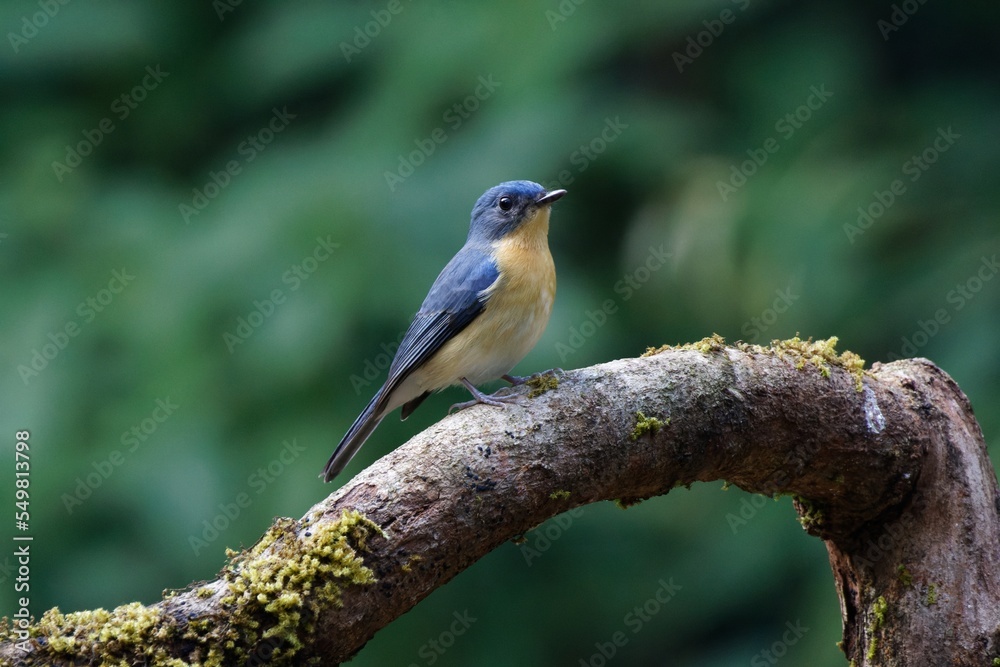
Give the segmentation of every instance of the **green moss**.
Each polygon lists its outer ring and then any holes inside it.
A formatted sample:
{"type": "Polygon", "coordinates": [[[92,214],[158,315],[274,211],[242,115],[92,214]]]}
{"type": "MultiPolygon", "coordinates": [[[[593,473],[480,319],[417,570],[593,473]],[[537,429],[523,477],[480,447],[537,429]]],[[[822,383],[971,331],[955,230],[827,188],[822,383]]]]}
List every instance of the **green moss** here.
{"type": "MultiPolygon", "coordinates": [[[[767,347],[739,342],[734,347],[748,353],[777,355],[782,358],[790,356],[795,359],[795,367],[800,370],[810,365],[818,369],[823,377],[830,377],[830,366],[836,366],[848,371],[855,378],[855,386],[858,391],[863,390],[864,361],[861,357],[850,351],[836,353],[837,337],[813,341],[811,337],[804,341],[797,336],[784,340],[775,340],[767,347]]],[[[657,348],[649,347],[641,356],[646,357],[673,350],[695,350],[706,354],[723,350],[725,346],[724,338],[716,334],[697,342],[674,346],[664,345],[657,348]]]]}
{"type": "Polygon", "coordinates": [[[1000,667],[1000,657],[998,657],[993,659],[992,664],[995,667],[1000,667]]]}
{"type": "Polygon", "coordinates": [[[224,572],[229,594],[222,601],[224,605],[233,607],[233,623],[254,630],[261,628],[259,639],[277,638],[283,644],[274,652],[274,658],[294,655],[303,644],[300,634],[311,635],[315,630],[314,620],[324,607],[340,606],[343,587],[354,585],[367,585],[375,582],[375,577],[349,542],[353,540],[360,552],[366,550],[366,540],[371,533],[382,534],[381,529],[358,512],[344,510],[338,521],[313,525],[295,540],[278,540],[278,536],[297,529],[296,521],[289,519],[277,522],[253,548],[237,557],[224,572]]]}
{"type": "Polygon", "coordinates": [[[875,654],[877,650],[878,642],[877,637],[872,636],[869,642],[867,653],[867,659],[870,661],[874,660],[875,654]]]}
{"type": "Polygon", "coordinates": [[[549,498],[553,500],[564,500],[569,498],[572,492],[565,490],[557,490],[549,494],[549,498]]]}
{"type": "MultiPolygon", "coordinates": [[[[49,609],[29,630],[30,636],[45,646],[44,651],[51,656],[73,657],[82,652],[91,653],[91,647],[98,646],[100,653],[110,659],[122,659],[126,656],[135,655],[139,646],[161,647],[177,634],[177,628],[159,607],[146,607],[137,602],[121,606],[111,611],[100,608],[93,610],[64,614],[57,608],[49,609]]],[[[153,648],[151,665],[162,665],[168,657],[162,648],[153,648]]]]}
{"type": "Polygon", "coordinates": [[[667,351],[681,351],[692,350],[707,353],[719,351],[725,348],[725,339],[721,336],[717,334],[712,335],[696,342],[674,345],[665,344],[658,347],[648,347],[641,357],[649,357],[667,351]]]}
{"type": "Polygon", "coordinates": [[[529,378],[525,383],[530,389],[528,393],[528,398],[534,398],[559,387],[559,380],[555,372],[551,372],[529,378]]]}
{"type": "Polygon", "coordinates": [[[928,585],[927,592],[925,599],[926,606],[934,606],[937,602],[939,593],[937,589],[935,584],[932,583],[928,585]]]}
{"type": "MultiPolygon", "coordinates": [[[[218,666],[248,662],[261,641],[273,638],[270,664],[279,665],[292,663],[305,638],[315,631],[315,619],[322,608],[339,605],[343,589],[349,586],[371,584],[376,580],[359,555],[371,534],[382,534],[380,528],[359,513],[344,511],[338,520],[319,522],[307,529],[292,519],[279,519],[253,548],[235,555],[221,574],[225,586],[220,592],[207,585],[193,590],[194,598],[203,600],[220,594],[220,604],[228,608],[224,620],[214,615],[181,619],[166,610],[163,603],[147,607],[135,602],[109,611],[101,609],[63,614],[56,608],[47,611],[30,629],[30,636],[43,646],[34,655],[40,661],[56,656],[71,660],[82,656],[105,665],[132,664],[136,659],[151,667],[218,666]],[[166,647],[180,640],[189,649],[183,660],[167,653],[166,647]]],[[[177,596],[169,594],[164,598],[173,601],[177,596]]]]}
{"type": "Polygon", "coordinates": [[[412,571],[412,564],[423,560],[422,556],[418,555],[410,555],[401,567],[401,570],[408,573],[412,571]]]}
{"type": "Polygon", "coordinates": [[[886,620],[885,615],[888,608],[888,604],[884,596],[879,596],[875,602],[872,609],[874,617],[874,625],[873,630],[877,630],[883,626],[886,620]]]}
{"type": "MultiPolygon", "coordinates": [[[[835,336],[830,338],[813,341],[811,337],[804,341],[796,336],[786,340],[773,340],[769,349],[782,358],[790,356],[796,360],[795,368],[800,370],[810,364],[818,369],[823,377],[830,377],[830,366],[836,366],[848,371],[855,378],[855,387],[858,392],[863,389],[864,360],[855,353],[848,351],[838,354],[835,349],[839,339],[835,336]]],[[[755,347],[762,351],[768,350],[757,346],[746,346],[755,347]]]]}
{"type": "Polygon", "coordinates": [[[875,634],[885,623],[888,606],[887,602],[883,596],[879,596],[876,600],[872,607],[872,618],[869,623],[868,632],[870,639],[866,657],[870,661],[874,660],[878,643],[878,639],[875,634]]]}
{"type": "Polygon", "coordinates": [[[798,520],[804,529],[807,530],[820,527],[825,520],[825,514],[823,510],[811,501],[800,496],[792,496],[799,508],[798,520]]]}
{"type": "Polygon", "coordinates": [[[615,499],[614,501],[616,505],[619,509],[626,510],[634,506],[639,504],[645,500],[645,498],[638,498],[635,497],[631,498],[623,498],[615,499]]]}
{"type": "Polygon", "coordinates": [[[667,424],[669,424],[669,419],[662,421],[655,417],[646,417],[642,411],[636,412],[637,422],[630,436],[632,441],[635,441],[642,436],[648,433],[654,433],[667,424]]]}
{"type": "Polygon", "coordinates": [[[650,347],[640,356],[646,357],[655,355],[665,351],[676,350],[695,350],[706,354],[712,352],[723,350],[725,347],[725,339],[721,336],[717,334],[712,335],[696,342],[679,345],[663,345],[658,348],[650,347]]]}
{"type": "Polygon", "coordinates": [[[898,580],[907,588],[911,587],[913,582],[912,575],[904,564],[899,564],[897,567],[898,580]]]}

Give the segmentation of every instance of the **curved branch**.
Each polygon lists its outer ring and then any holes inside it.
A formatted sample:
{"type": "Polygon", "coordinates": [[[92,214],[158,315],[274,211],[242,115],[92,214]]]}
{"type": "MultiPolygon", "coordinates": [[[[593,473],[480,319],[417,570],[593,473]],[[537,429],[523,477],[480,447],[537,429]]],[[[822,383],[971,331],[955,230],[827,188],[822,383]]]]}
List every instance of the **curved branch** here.
{"type": "Polygon", "coordinates": [[[20,650],[13,630],[0,645],[0,658],[18,664],[65,664],[97,656],[129,660],[142,656],[224,664],[300,664],[315,656],[328,663],[348,659],[382,628],[489,551],[559,513],[592,502],[615,499],[626,505],[696,482],[724,479],[756,494],[793,494],[804,527],[826,541],[842,604],[845,652],[855,665],[894,664],[984,664],[1000,653],[1000,497],[981,433],[965,396],[945,373],[924,359],[903,360],[862,373],[856,355],[833,353],[834,339],[812,343],[792,339],[769,348],[741,345],[726,348],[718,338],[565,373],[555,389],[499,409],[479,405],[442,420],[369,467],[299,520],[279,519],[256,546],[233,559],[215,581],[183,591],[149,607],[127,605],[111,612],[49,613],[29,630],[20,650]]]}

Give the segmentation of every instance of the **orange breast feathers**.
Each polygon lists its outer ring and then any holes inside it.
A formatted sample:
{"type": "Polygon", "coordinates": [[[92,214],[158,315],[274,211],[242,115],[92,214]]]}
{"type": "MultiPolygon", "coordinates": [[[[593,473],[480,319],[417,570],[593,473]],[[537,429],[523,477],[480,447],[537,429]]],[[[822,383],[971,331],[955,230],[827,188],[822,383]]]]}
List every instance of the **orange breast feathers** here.
{"type": "Polygon", "coordinates": [[[463,376],[475,385],[491,381],[509,372],[538,342],[548,323],[556,291],[555,267],[547,243],[549,210],[546,206],[516,231],[493,244],[493,254],[500,276],[481,296],[486,300],[484,311],[459,334],[443,346],[407,383],[414,385],[414,395],[458,383],[463,376]]]}

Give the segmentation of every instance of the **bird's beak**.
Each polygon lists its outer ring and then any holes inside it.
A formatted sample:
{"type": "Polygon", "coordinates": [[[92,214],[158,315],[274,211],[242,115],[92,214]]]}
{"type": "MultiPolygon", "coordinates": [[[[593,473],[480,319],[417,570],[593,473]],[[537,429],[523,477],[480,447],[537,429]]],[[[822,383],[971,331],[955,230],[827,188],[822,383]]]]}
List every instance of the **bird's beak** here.
{"type": "Polygon", "coordinates": [[[568,190],[562,189],[557,189],[545,193],[536,200],[535,204],[539,206],[548,205],[556,201],[566,194],[568,190]]]}

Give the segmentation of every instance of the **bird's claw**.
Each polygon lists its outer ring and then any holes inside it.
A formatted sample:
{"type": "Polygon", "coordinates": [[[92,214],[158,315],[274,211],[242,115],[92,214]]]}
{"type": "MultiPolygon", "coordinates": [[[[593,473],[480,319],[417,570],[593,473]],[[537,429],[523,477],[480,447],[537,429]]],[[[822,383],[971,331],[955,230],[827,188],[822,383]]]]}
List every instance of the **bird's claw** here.
{"type": "Polygon", "coordinates": [[[505,403],[514,401],[518,398],[516,394],[494,395],[485,395],[465,378],[461,378],[461,382],[473,396],[473,400],[455,404],[450,407],[449,413],[467,408],[477,404],[484,404],[496,407],[503,407],[505,403]]]}
{"type": "Polygon", "coordinates": [[[479,404],[483,404],[495,407],[503,407],[508,403],[513,402],[518,398],[518,394],[510,394],[497,396],[495,395],[486,395],[481,393],[472,400],[453,404],[449,409],[448,414],[479,404]]]}

